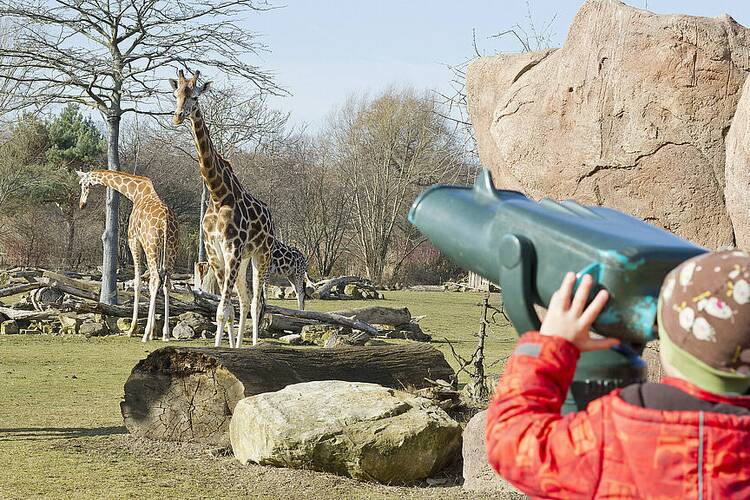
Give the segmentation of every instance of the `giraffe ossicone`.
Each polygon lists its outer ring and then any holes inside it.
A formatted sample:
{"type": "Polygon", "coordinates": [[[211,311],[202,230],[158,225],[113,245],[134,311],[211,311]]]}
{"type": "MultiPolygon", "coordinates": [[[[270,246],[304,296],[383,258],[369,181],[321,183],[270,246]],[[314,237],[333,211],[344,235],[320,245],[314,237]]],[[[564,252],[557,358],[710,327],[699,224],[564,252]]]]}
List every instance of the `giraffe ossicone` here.
{"type": "Polygon", "coordinates": [[[79,203],[81,210],[86,206],[91,185],[100,185],[114,189],[130,199],[133,203],[128,226],[128,244],[134,263],[134,300],[132,322],[127,336],[132,336],[137,326],[141,278],[141,249],[145,255],[149,273],[149,286],[150,298],[147,322],[142,341],[152,340],[156,322],[156,298],[161,284],[164,296],[164,323],[162,331],[162,340],[169,341],[169,291],[176,258],[179,235],[177,219],[171,209],[160,199],[149,178],[122,172],[107,170],[94,170],[89,172],[77,171],[81,188],[79,203]]]}

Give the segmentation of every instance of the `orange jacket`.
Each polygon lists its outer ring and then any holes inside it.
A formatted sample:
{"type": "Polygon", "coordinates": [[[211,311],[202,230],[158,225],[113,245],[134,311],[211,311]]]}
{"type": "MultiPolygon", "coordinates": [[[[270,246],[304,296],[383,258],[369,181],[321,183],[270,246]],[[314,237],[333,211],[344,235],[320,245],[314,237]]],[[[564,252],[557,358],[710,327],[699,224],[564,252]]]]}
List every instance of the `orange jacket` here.
{"type": "MultiPolygon", "coordinates": [[[[522,337],[502,376],[487,415],[486,441],[489,464],[499,473],[518,488],[534,498],[680,499],[750,499],[750,417],[704,411],[655,410],[628,403],[621,398],[619,389],[590,403],[585,411],[560,416],[559,412],[572,379],[579,355],[578,349],[566,340],[530,332],[522,337]]],[[[664,378],[661,383],[672,385],[701,400],[750,408],[750,397],[727,397],[709,393],[678,379],[664,378]]]]}

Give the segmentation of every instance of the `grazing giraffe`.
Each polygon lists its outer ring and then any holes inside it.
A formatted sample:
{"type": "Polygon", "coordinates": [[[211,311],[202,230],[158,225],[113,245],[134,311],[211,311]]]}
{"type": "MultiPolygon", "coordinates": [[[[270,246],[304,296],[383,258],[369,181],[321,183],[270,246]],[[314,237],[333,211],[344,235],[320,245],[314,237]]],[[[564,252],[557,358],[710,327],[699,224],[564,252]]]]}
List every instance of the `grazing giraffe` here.
{"type": "Polygon", "coordinates": [[[128,226],[128,244],[134,263],[134,281],[135,291],[132,322],[127,335],[132,336],[137,326],[141,273],[141,248],[144,252],[149,272],[149,283],[150,299],[147,322],[142,341],[152,340],[156,322],[156,300],[161,280],[163,286],[164,302],[164,320],[162,340],[169,341],[169,290],[171,286],[170,278],[173,272],[176,258],[178,241],[178,224],[174,213],[158,196],[149,178],[122,172],[107,170],[96,170],[88,172],[78,172],[81,194],[79,204],[81,209],[85,208],[91,185],[101,185],[112,188],[130,199],[133,203],[128,226]]]}
{"type": "Polygon", "coordinates": [[[288,279],[295,291],[297,295],[298,306],[300,310],[304,310],[306,286],[308,280],[307,273],[307,261],[302,252],[293,246],[285,244],[276,238],[273,250],[270,274],[288,279]]]}
{"type": "Polygon", "coordinates": [[[211,196],[202,222],[206,251],[210,265],[221,288],[221,297],[216,315],[217,328],[215,338],[215,346],[220,347],[225,323],[230,347],[241,347],[248,310],[247,268],[252,263],[252,300],[250,311],[252,317],[253,345],[257,344],[259,326],[274,244],[274,228],[269,207],[251,195],[241,184],[230,163],[222,157],[214,147],[198,103],[198,97],[209,88],[211,81],[198,85],[199,71],[190,80],[186,79],[183,70],[178,70],[178,80],[170,79],[176,100],[173,123],[180,126],[187,117],[191,122],[202,177],[211,196]],[[231,294],[234,289],[238,294],[240,309],[240,316],[236,342],[233,342],[230,317],[231,294]]]}

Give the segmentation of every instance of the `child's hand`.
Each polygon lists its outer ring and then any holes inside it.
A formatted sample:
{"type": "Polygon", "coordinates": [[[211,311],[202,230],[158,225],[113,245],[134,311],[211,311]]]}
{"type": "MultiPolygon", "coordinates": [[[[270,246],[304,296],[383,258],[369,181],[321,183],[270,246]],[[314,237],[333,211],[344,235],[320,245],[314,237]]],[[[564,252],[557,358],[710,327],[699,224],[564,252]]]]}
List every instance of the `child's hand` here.
{"type": "Polygon", "coordinates": [[[592,284],[592,279],[588,274],[583,277],[574,297],[571,302],[571,296],[576,279],[576,275],[571,272],[566,275],[560,287],[553,295],[540,329],[542,335],[562,337],[572,343],[582,352],[606,349],[619,344],[619,340],[610,338],[598,339],[591,338],[589,331],[593,323],[604,307],[609,297],[607,290],[601,290],[586,308],[586,303],[592,284]]]}

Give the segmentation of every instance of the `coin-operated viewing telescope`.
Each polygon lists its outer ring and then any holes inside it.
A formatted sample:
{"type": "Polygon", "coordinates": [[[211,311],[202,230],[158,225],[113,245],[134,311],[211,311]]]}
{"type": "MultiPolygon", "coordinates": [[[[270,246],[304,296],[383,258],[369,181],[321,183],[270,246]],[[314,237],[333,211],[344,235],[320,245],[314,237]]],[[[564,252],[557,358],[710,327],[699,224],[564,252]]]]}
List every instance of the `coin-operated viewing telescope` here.
{"type": "Polygon", "coordinates": [[[639,356],[645,343],[657,336],[655,324],[659,291],[664,277],[682,261],[707,251],[671,233],[610,208],[581,205],[572,201],[556,202],[547,198],[535,203],[519,192],[494,189],[490,172],[483,168],[473,187],[438,185],[429,188],[416,199],[407,217],[435,246],[457,263],[501,286],[504,307],[518,334],[539,329],[541,324],[534,305],[546,307],[568,271],[576,272],[579,279],[587,273],[595,281],[591,296],[604,287],[610,294],[608,304],[592,327],[600,335],[622,339],[621,345],[610,350],[585,353],[581,356],[564,412],[583,408],[592,400],[615,388],[646,379],[646,366],[639,356]]]}

